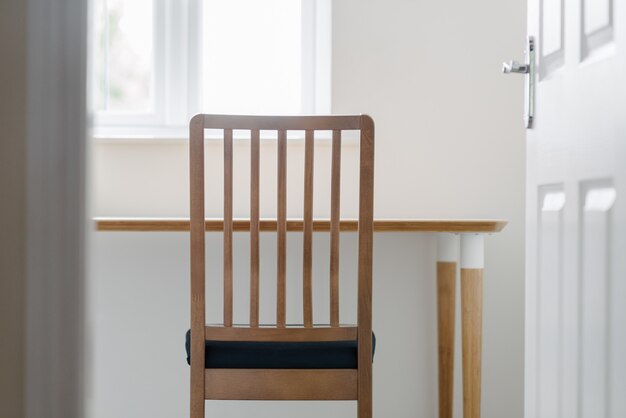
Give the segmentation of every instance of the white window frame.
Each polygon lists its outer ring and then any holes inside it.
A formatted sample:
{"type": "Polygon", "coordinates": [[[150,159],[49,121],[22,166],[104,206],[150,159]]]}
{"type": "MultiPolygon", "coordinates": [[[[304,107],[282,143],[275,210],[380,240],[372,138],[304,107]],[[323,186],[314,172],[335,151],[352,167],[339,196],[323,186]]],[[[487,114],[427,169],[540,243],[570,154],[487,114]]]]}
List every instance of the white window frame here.
{"type": "MultiPolygon", "coordinates": [[[[188,118],[201,111],[201,68],[202,38],[201,34],[202,0],[154,0],[154,112],[147,114],[116,114],[112,112],[94,112],[94,137],[105,139],[183,139],[188,137],[188,118]]],[[[302,104],[303,114],[329,114],[331,109],[331,0],[302,0],[302,104]]]]}

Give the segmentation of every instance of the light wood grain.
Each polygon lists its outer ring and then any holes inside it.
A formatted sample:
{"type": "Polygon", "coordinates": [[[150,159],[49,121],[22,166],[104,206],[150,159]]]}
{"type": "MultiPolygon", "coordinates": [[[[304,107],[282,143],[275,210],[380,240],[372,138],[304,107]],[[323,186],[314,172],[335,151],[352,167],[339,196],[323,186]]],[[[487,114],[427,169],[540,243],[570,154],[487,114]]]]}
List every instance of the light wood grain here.
{"type": "Polygon", "coordinates": [[[233,286],[232,282],[233,270],[233,249],[232,245],[233,233],[232,222],[233,224],[233,133],[232,129],[225,129],[224,132],[224,221],[223,246],[223,318],[225,327],[232,326],[233,306],[233,286]]]}
{"type": "Polygon", "coordinates": [[[328,327],[287,327],[283,328],[269,327],[233,327],[211,326],[205,326],[205,337],[207,340],[222,341],[279,341],[286,342],[341,341],[353,341],[357,339],[357,332],[358,328],[354,326],[328,327]]]}
{"type": "Polygon", "coordinates": [[[204,338],[205,316],[205,259],[204,202],[204,129],[202,117],[194,117],[190,123],[190,265],[191,287],[191,350],[190,414],[191,418],[204,418],[204,387],[205,381],[204,376],[205,342],[204,338]]]}
{"type": "Polygon", "coordinates": [[[463,388],[463,418],[480,418],[481,404],[481,373],[482,351],[482,308],[483,286],[483,269],[461,269],[461,289],[462,331],[463,388]]]}
{"type": "MultiPolygon", "coordinates": [[[[498,233],[508,224],[506,220],[491,220],[421,219],[375,219],[372,230],[377,233],[390,232],[405,232],[409,233],[424,232],[481,233],[498,233]]],[[[189,219],[161,218],[95,218],[97,231],[155,232],[159,231],[166,232],[189,231],[189,219]]],[[[222,232],[224,227],[222,219],[206,219],[204,229],[208,232],[222,232]]],[[[340,224],[340,232],[358,232],[358,220],[341,219],[340,224]]],[[[313,232],[330,232],[330,219],[313,219],[313,232]]],[[[277,232],[277,221],[273,219],[261,219],[259,226],[260,232],[277,232]]],[[[233,224],[233,232],[250,232],[250,219],[234,219],[233,224]]],[[[302,232],[304,228],[304,220],[294,219],[287,219],[287,232],[302,232]]]]}
{"type": "Polygon", "coordinates": [[[260,131],[255,129],[251,131],[251,175],[250,208],[250,324],[253,328],[259,325],[259,318],[260,260],[259,237],[260,203],[260,131]]]}
{"type": "Polygon", "coordinates": [[[331,370],[286,369],[206,369],[205,399],[233,400],[356,400],[357,390],[357,370],[339,369],[331,370]]]}
{"type": "Polygon", "coordinates": [[[332,136],[331,178],[331,208],[330,231],[330,318],[331,326],[338,326],[339,322],[339,260],[340,238],[340,187],[341,181],[340,177],[341,171],[341,131],[334,130],[332,136]]]}
{"type": "Polygon", "coordinates": [[[358,389],[358,418],[372,418],[372,328],[372,277],[373,217],[374,187],[374,121],[368,116],[361,116],[360,155],[359,206],[358,241],[358,389]]]}
{"type": "Polygon", "coordinates": [[[311,327],[313,322],[312,283],[312,263],[313,257],[312,253],[313,213],[313,194],[314,172],[314,131],[308,129],[305,134],[305,163],[304,186],[303,252],[303,321],[305,327],[311,327]]]}
{"type": "Polygon", "coordinates": [[[439,397],[439,418],[453,418],[454,347],[455,325],[456,267],[458,263],[452,262],[437,262],[437,297],[438,341],[439,397]]]}
{"type": "Polygon", "coordinates": [[[277,158],[278,164],[277,183],[277,327],[284,327],[286,323],[286,249],[286,205],[287,199],[286,195],[287,145],[286,131],[282,130],[278,132],[278,154],[277,158]]]}

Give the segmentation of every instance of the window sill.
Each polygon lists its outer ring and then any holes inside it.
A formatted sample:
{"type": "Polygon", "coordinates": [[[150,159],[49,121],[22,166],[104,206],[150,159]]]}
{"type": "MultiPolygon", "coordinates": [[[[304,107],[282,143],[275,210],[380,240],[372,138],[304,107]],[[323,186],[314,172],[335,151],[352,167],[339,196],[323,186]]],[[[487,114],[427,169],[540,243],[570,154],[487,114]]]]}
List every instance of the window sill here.
{"type": "MultiPolygon", "coordinates": [[[[179,142],[187,142],[189,133],[187,127],[155,127],[133,126],[111,126],[103,127],[93,127],[92,138],[98,142],[133,143],[156,143],[179,142]]],[[[358,135],[358,131],[344,131],[342,135],[342,143],[345,145],[358,145],[359,141],[358,135]]],[[[318,131],[316,134],[316,141],[331,143],[332,134],[330,131],[318,131]]],[[[221,134],[217,131],[207,130],[204,137],[209,140],[222,140],[221,134]]],[[[299,141],[304,141],[304,133],[300,131],[293,131],[288,133],[288,139],[299,141]]],[[[271,131],[261,131],[261,140],[276,140],[276,133],[271,131]]],[[[249,139],[249,134],[234,132],[234,139],[249,139]]]]}
{"type": "Polygon", "coordinates": [[[126,141],[140,141],[165,140],[180,141],[188,139],[188,129],[185,127],[156,127],[122,126],[113,126],[101,127],[95,126],[92,133],[92,137],[97,140],[126,141]]]}

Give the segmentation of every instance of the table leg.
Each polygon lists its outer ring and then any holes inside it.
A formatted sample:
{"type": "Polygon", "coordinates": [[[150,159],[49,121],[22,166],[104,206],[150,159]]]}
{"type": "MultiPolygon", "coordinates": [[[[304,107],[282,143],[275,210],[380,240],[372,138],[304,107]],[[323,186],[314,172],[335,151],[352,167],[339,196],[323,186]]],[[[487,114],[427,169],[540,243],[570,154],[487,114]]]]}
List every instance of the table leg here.
{"type": "Polygon", "coordinates": [[[482,321],[484,252],[484,237],[480,234],[463,234],[461,238],[461,300],[462,332],[463,388],[463,418],[480,418],[481,394],[482,321]]]}
{"type": "Polygon", "coordinates": [[[456,272],[458,253],[458,235],[443,233],[439,233],[437,239],[437,304],[438,338],[439,404],[439,418],[453,418],[453,396],[455,317],[456,272]]]}

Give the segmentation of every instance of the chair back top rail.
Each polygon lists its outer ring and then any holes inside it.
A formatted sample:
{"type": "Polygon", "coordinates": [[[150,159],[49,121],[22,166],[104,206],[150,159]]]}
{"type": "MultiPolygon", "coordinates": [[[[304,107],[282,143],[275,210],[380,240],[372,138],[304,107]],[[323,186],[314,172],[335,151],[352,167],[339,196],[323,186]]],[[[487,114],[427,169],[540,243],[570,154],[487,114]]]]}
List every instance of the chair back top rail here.
{"type": "Polygon", "coordinates": [[[201,119],[204,129],[225,129],[248,130],[292,130],[296,131],[309,130],[360,130],[362,118],[369,118],[369,116],[363,115],[344,115],[322,116],[250,116],[228,115],[196,115],[192,120],[192,124],[196,118],[201,119]]]}

